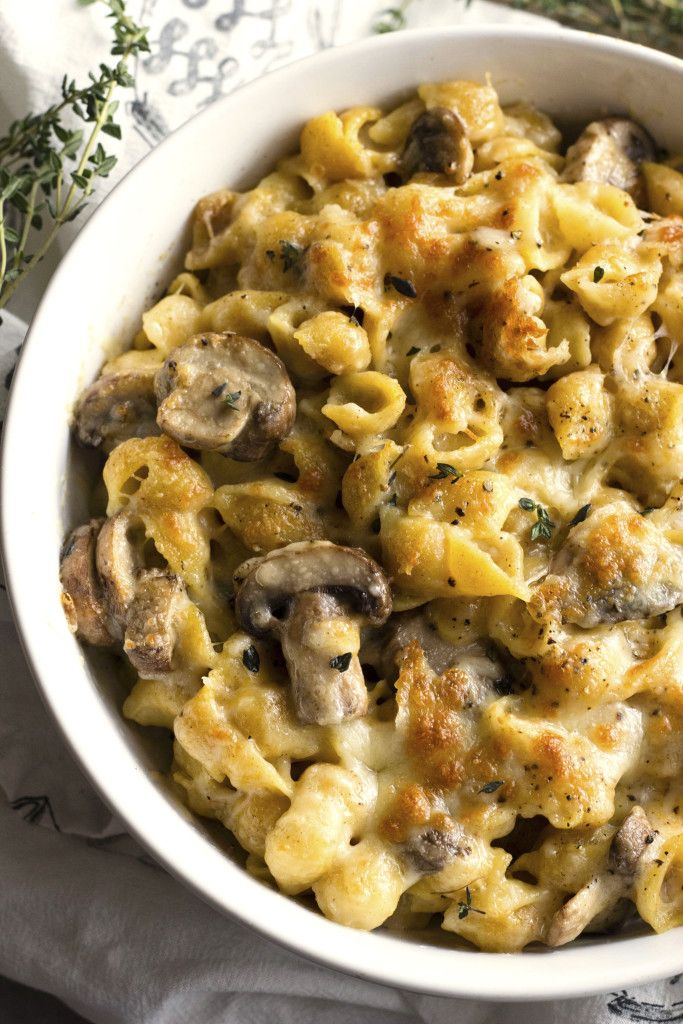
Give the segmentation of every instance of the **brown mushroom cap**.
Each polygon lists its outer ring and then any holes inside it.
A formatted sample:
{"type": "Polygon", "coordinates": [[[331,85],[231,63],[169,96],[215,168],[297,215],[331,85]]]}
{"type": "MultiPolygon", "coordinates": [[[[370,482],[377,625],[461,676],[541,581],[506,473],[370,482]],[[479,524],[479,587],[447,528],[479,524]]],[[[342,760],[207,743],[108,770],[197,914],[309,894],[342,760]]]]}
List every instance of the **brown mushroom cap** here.
{"type": "Polygon", "coordinates": [[[407,180],[420,171],[427,171],[444,174],[454,179],[455,184],[463,184],[471,173],[474,159],[465,124],[454,111],[441,107],[435,107],[421,113],[412,124],[401,159],[403,177],[407,180]]]}
{"type": "Polygon", "coordinates": [[[645,160],[655,160],[657,147],[651,137],[643,127],[630,119],[613,117],[593,122],[586,127],[577,140],[567,151],[565,168],[562,177],[564,182],[590,181],[610,184],[629,192],[637,199],[640,191],[640,164],[645,160]]]}
{"type": "Polygon", "coordinates": [[[127,610],[125,634],[123,648],[132,664],[141,676],[152,677],[169,672],[173,666],[173,656],[177,635],[176,626],[178,615],[189,602],[184,585],[177,575],[162,570],[152,569],[141,573],[136,585],[134,596],[127,610]]]}
{"type": "Polygon", "coordinates": [[[385,574],[378,564],[361,549],[340,546],[327,541],[294,543],[273,551],[261,559],[251,559],[238,569],[235,578],[238,589],[236,600],[236,615],[245,631],[256,637],[262,637],[278,626],[281,616],[294,596],[307,591],[325,590],[333,594],[362,616],[369,623],[381,625],[391,613],[391,593],[385,574]]]}
{"type": "Polygon", "coordinates": [[[160,433],[156,420],[156,402],[154,392],[154,366],[105,374],[95,381],[83,394],[76,409],[74,428],[78,441],[86,447],[99,447],[108,454],[120,443],[130,438],[156,435],[160,433]]]}
{"type": "Polygon", "coordinates": [[[279,638],[289,673],[294,707],[298,719],[305,724],[330,725],[364,714],[367,709],[367,690],[358,655],[361,623],[382,624],[391,612],[391,591],[382,569],[363,550],[338,546],[327,541],[295,543],[244,563],[236,572],[236,614],[242,628],[255,637],[263,637],[272,630],[279,638]]]}
{"type": "Polygon", "coordinates": [[[96,570],[95,560],[96,540],[105,520],[95,517],[71,532],[61,551],[60,578],[63,589],[62,601],[69,624],[79,638],[90,644],[98,646],[109,646],[115,641],[108,627],[108,614],[102,585],[96,570]]]}
{"type": "Polygon", "coordinates": [[[172,351],[156,375],[155,388],[158,404],[157,422],[160,428],[180,444],[193,449],[218,451],[240,461],[257,461],[290,432],[296,413],[296,396],[285,366],[275,354],[254,339],[226,332],[196,335],[183,345],[172,351]]]}

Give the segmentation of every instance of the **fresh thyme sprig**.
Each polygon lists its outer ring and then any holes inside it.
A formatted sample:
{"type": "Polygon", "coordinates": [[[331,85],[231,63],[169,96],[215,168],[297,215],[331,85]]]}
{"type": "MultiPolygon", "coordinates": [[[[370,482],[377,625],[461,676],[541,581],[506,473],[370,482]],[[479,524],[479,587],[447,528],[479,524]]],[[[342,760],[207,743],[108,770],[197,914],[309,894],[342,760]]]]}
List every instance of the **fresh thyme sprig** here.
{"type": "Polygon", "coordinates": [[[546,509],[538,503],[527,497],[521,497],[518,503],[521,509],[527,511],[536,511],[537,516],[537,520],[532,527],[530,537],[533,542],[540,538],[548,540],[552,537],[552,532],[556,525],[550,518],[546,509]]]}
{"type": "MultiPolygon", "coordinates": [[[[507,6],[552,18],[569,27],[605,34],[647,45],[679,55],[683,55],[683,0],[593,0],[589,3],[578,0],[498,0],[507,6]]],[[[407,11],[414,0],[404,0],[400,4],[381,9],[374,18],[373,31],[377,33],[393,32],[407,26],[407,11]]],[[[471,0],[463,0],[465,6],[469,6],[471,0]]]]}
{"type": "Polygon", "coordinates": [[[473,906],[472,903],[472,896],[468,885],[465,888],[465,900],[458,901],[458,906],[459,910],[458,914],[458,918],[462,920],[468,917],[470,913],[475,913],[484,916],[486,912],[473,906]]]}
{"type": "Polygon", "coordinates": [[[569,27],[605,34],[647,45],[679,55],[683,55],[683,0],[593,0],[584,3],[574,0],[500,0],[507,6],[550,17],[569,27]]]}
{"type": "Polygon", "coordinates": [[[145,29],[135,23],[126,13],[124,0],[77,0],[82,7],[99,2],[107,6],[113,34],[111,55],[119,59],[113,64],[99,64],[98,72],[89,72],[89,83],[79,86],[65,75],[61,82],[61,99],[41,113],[32,113],[12,124],[4,138],[0,138],[0,308],[5,306],[18,286],[44,257],[64,224],[75,219],[83,210],[98,178],[108,177],[116,162],[116,157],[107,153],[99,138],[103,134],[119,140],[122,131],[114,119],[118,104],[113,99],[115,89],[134,85],[127,66],[133,57],[149,50],[145,29]],[[80,121],[83,128],[72,127],[80,121]]]}

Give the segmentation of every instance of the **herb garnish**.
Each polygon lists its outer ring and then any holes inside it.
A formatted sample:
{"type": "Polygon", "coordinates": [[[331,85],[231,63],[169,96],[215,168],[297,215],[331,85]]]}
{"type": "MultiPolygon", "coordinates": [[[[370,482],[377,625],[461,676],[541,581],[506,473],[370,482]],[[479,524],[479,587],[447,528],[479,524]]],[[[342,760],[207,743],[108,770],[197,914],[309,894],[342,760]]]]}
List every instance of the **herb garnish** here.
{"type": "Polygon", "coordinates": [[[342,673],[348,670],[352,659],[352,652],[348,652],[336,656],[329,660],[329,665],[330,667],[342,673]]]}
{"type": "Polygon", "coordinates": [[[496,792],[500,787],[504,785],[504,780],[494,780],[487,783],[483,786],[479,792],[489,794],[496,792]]]}
{"type": "Polygon", "coordinates": [[[567,527],[571,528],[583,522],[587,517],[591,508],[591,504],[589,503],[580,508],[569,523],[567,527]]]}
{"type": "Polygon", "coordinates": [[[421,351],[420,347],[414,346],[413,346],[407,351],[406,355],[409,357],[414,355],[421,351]]]}
{"type": "Polygon", "coordinates": [[[605,272],[604,268],[600,266],[595,266],[593,273],[593,283],[599,283],[604,276],[605,272]]]}
{"type": "MultiPolygon", "coordinates": [[[[98,179],[108,176],[116,164],[116,158],[108,154],[98,140],[101,133],[120,140],[122,131],[113,119],[118,105],[112,98],[117,87],[132,87],[134,82],[127,68],[131,59],[149,50],[145,29],[135,23],[126,13],[124,0],[99,0],[108,8],[113,36],[111,54],[118,59],[111,66],[101,62],[98,72],[90,72],[90,82],[79,87],[65,75],[61,84],[61,99],[39,114],[31,113],[11,124],[5,137],[0,139],[0,308],[6,305],[19,284],[45,256],[63,225],[75,219],[84,209],[98,179]],[[84,122],[88,129],[71,127],[74,119],[84,122]],[[42,239],[32,235],[45,227],[42,239]]],[[[83,7],[96,0],[78,0],[83,7]]]]}
{"type": "Polygon", "coordinates": [[[227,386],[227,382],[223,382],[223,383],[216,386],[211,392],[211,396],[216,398],[221,396],[221,395],[227,386]]]}
{"type": "Polygon", "coordinates": [[[373,34],[382,34],[389,33],[404,28],[406,24],[406,17],[404,11],[396,7],[389,7],[378,12],[372,27],[373,34]]]}
{"type": "Polygon", "coordinates": [[[238,391],[230,392],[222,398],[222,403],[232,409],[237,409],[237,404],[241,396],[241,392],[239,389],[238,391]]]}
{"type": "MultiPolygon", "coordinates": [[[[578,3],[573,0],[500,0],[504,5],[549,17],[567,26],[592,32],[598,32],[647,45],[679,55],[683,55],[683,26],[680,15],[680,0],[594,0],[590,3],[578,3]]],[[[407,27],[406,11],[413,0],[403,0],[400,6],[387,8],[379,12],[373,24],[373,33],[391,32],[407,27]]]]}
{"type": "Polygon", "coordinates": [[[363,327],[365,312],[363,308],[355,305],[348,304],[341,306],[341,310],[349,319],[352,325],[363,327]]]}
{"type": "Polygon", "coordinates": [[[466,900],[458,902],[459,911],[458,916],[460,920],[464,919],[472,912],[477,913],[484,916],[486,912],[472,906],[472,896],[468,885],[465,888],[466,900]]]}
{"type": "Polygon", "coordinates": [[[384,284],[385,290],[391,286],[400,294],[409,298],[417,298],[417,292],[413,284],[409,281],[392,274],[386,273],[384,280],[384,284]]]}
{"type": "Polygon", "coordinates": [[[452,478],[451,482],[454,483],[463,476],[462,472],[455,467],[449,464],[438,462],[437,467],[438,472],[436,474],[430,475],[429,479],[444,479],[448,477],[452,478]]]}
{"type": "Polygon", "coordinates": [[[301,260],[305,253],[305,249],[301,245],[285,240],[280,240],[280,257],[282,261],[284,273],[293,270],[299,271],[301,268],[301,260]]]}
{"type": "Polygon", "coordinates": [[[539,538],[550,539],[556,524],[550,518],[546,509],[538,503],[527,497],[519,498],[519,505],[523,510],[528,511],[536,510],[537,516],[537,522],[532,526],[531,533],[531,540],[534,541],[539,538]]]}
{"type": "Polygon", "coordinates": [[[252,645],[243,650],[242,657],[243,664],[248,671],[255,674],[259,672],[260,666],[260,657],[256,648],[252,645]]]}

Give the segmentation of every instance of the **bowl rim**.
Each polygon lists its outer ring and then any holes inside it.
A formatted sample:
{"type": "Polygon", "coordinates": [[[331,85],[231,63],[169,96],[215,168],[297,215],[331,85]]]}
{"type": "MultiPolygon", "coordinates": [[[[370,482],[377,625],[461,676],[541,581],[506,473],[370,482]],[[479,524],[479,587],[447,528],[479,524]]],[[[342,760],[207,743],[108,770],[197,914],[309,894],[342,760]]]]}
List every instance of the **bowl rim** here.
{"type": "MultiPolygon", "coordinates": [[[[0,458],[0,548],[6,576],[7,591],[21,645],[39,693],[69,751],[96,792],[142,846],[176,878],[208,904],[279,945],[324,966],[372,982],[424,994],[493,1000],[536,1000],[583,997],[667,977],[683,970],[683,947],[670,940],[672,933],[639,935],[597,944],[575,944],[558,951],[532,950],[506,955],[428,945],[416,941],[400,942],[388,932],[358,932],[328,920],[256,881],[216,848],[215,852],[251,899],[222,899],[191,872],[187,860],[178,862],[171,844],[152,835],[139,811],[103,763],[96,763],[92,752],[84,752],[77,725],[60,704],[59,683],[51,678],[49,659],[30,636],[30,588],[21,584],[23,545],[12,545],[11,534],[21,515],[11,496],[19,481],[22,406],[30,384],[28,356],[49,319],[52,299],[81,257],[106,210],[133,189],[140,166],[163,159],[165,148],[199,121],[215,116],[217,107],[226,112],[246,99],[256,102],[292,76],[323,71],[348,59],[364,58],[379,51],[402,48],[411,39],[423,46],[433,39],[454,38],[476,42],[525,37],[587,53],[616,54],[681,74],[683,62],[672,55],[614,38],[570,30],[549,22],[547,26],[496,24],[421,28],[370,37],[303,57],[243,85],[186,121],[127,171],[94,212],[59,263],[47,287],[29,327],[15,373],[4,425],[0,458]],[[301,926],[293,939],[283,934],[282,917],[288,924],[301,926]],[[399,968],[391,966],[399,947],[406,951],[399,968]]],[[[180,823],[182,817],[169,804],[168,809],[180,823]]],[[[151,802],[165,799],[157,791],[151,802]]],[[[171,817],[165,823],[173,830],[171,817]]]]}

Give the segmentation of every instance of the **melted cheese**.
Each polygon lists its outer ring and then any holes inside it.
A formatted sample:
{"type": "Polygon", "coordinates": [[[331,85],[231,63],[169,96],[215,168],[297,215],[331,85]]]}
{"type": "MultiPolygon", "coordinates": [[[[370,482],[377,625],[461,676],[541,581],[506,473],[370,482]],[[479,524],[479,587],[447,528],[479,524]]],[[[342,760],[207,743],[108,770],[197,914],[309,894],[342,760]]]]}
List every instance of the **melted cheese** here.
{"type": "Polygon", "coordinates": [[[138,722],[172,727],[176,738],[174,773],[195,812],[220,820],[249,852],[248,868],[291,894],[312,890],[323,914],[352,927],[375,928],[400,909],[402,927],[420,926],[426,914],[441,914],[444,927],[487,949],[515,950],[546,935],[554,912],[604,865],[609,840],[635,798],[641,802],[666,844],[638,881],[634,898],[644,919],[657,929],[682,922],[683,820],[679,798],[683,757],[682,525],[678,484],[683,473],[683,257],[683,176],[653,163],[644,168],[655,222],[611,184],[561,182],[560,134],[545,115],[520,105],[504,112],[492,87],[467,81],[426,85],[394,112],[367,107],[316,116],[302,130],[300,150],[246,194],[223,190],[199,202],[185,272],[142,320],[142,331],[121,365],[159,361],[196,331],[236,330],[276,348],[297,387],[298,411],[294,430],[267,459],[248,465],[209,452],[191,458],[166,437],[127,441],[112,452],[104,471],[110,514],[128,505],[196,603],[176,650],[177,672],[135,684],[123,711],[138,722]],[[410,639],[400,655],[397,681],[371,682],[366,716],[326,729],[297,722],[278,646],[236,632],[229,598],[232,571],[245,557],[318,537],[366,548],[391,575],[395,611],[419,606],[440,639],[461,651],[443,673],[431,669],[429,644],[410,639]],[[422,173],[397,188],[390,185],[414,117],[443,105],[459,114],[474,150],[474,173],[459,187],[438,174],[422,173]],[[424,829],[458,836],[457,854],[427,873],[406,852],[424,829]],[[260,655],[256,672],[244,666],[248,646],[260,655]],[[514,839],[526,819],[543,828],[514,839]]]}

